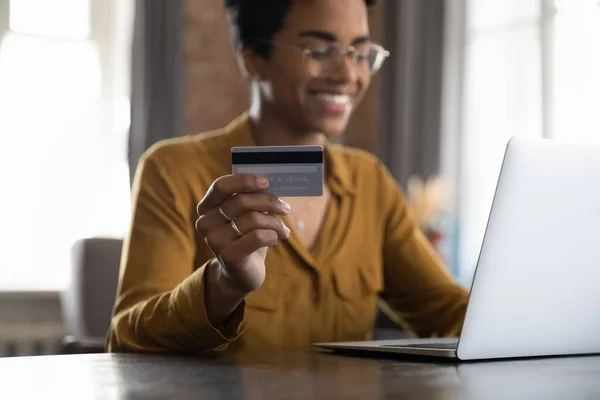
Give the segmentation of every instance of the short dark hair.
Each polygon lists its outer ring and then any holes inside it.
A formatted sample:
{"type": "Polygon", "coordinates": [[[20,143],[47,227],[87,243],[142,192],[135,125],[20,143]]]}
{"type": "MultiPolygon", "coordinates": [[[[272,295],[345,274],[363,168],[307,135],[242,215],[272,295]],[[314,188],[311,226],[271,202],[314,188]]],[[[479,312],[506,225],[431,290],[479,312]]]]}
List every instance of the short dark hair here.
{"type": "MultiPolygon", "coordinates": [[[[234,41],[237,47],[241,45],[250,47],[255,53],[265,58],[270,56],[271,47],[268,42],[283,26],[284,21],[294,0],[224,0],[225,5],[229,12],[229,21],[234,41]]],[[[364,0],[368,7],[375,5],[378,0],[364,0]]]]}

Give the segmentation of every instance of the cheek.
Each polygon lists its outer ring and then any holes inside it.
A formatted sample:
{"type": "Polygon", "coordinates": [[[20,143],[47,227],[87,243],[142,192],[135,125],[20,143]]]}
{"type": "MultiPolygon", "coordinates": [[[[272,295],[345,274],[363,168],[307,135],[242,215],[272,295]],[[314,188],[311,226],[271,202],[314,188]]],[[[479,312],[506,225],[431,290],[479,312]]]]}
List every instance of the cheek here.
{"type": "Polygon", "coordinates": [[[306,76],[305,71],[298,65],[283,65],[271,74],[270,84],[272,93],[275,104],[288,108],[301,105],[304,101],[306,97],[306,88],[310,78],[306,76]]]}
{"type": "Polygon", "coordinates": [[[370,86],[371,82],[371,77],[369,76],[365,76],[367,77],[362,77],[357,80],[357,86],[358,92],[357,96],[355,100],[355,108],[361,102],[370,86]]]}

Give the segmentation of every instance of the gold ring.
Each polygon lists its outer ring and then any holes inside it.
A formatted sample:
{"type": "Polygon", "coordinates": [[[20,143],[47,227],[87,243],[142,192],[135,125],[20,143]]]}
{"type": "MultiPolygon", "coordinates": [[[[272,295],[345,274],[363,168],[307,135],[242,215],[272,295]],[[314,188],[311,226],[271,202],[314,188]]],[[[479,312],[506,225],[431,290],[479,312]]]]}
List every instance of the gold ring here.
{"type": "Polygon", "coordinates": [[[226,215],[221,206],[219,206],[218,209],[219,214],[228,222],[232,221],[233,219],[226,215]]]}
{"type": "Polygon", "coordinates": [[[233,230],[240,239],[241,237],[242,239],[243,235],[236,224],[234,220],[232,220],[231,219],[230,224],[233,230]]]}

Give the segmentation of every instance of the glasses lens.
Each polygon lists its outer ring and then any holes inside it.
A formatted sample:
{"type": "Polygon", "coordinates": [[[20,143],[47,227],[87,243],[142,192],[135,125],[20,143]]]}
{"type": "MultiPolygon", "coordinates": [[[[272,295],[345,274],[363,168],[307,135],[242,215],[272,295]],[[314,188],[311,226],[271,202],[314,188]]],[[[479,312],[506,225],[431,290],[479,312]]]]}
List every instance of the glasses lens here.
{"type": "Polygon", "coordinates": [[[368,63],[369,61],[369,69],[371,73],[377,72],[381,67],[386,58],[386,54],[385,50],[377,48],[372,48],[369,52],[368,63]]]}
{"type": "Polygon", "coordinates": [[[340,47],[332,44],[325,47],[312,49],[305,56],[308,65],[308,69],[311,74],[316,77],[324,77],[329,75],[334,69],[341,58],[342,54],[340,47]]]}
{"type": "MultiPolygon", "coordinates": [[[[343,57],[347,56],[346,52],[340,47],[333,44],[326,48],[317,50],[313,50],[305,54],[305,58],[308,70],[311,75],[317,77],[325,77],[330,75],[337,68],[342,61],[343,57]]],[[[368,46],[369,47],[356,49],[352,56],[353,65],[357,72],[363,74],[372,74],[378,71],[381,67],[387,56],[387,52],[382,48],[375,46],[374,47],[368,46]]]]}

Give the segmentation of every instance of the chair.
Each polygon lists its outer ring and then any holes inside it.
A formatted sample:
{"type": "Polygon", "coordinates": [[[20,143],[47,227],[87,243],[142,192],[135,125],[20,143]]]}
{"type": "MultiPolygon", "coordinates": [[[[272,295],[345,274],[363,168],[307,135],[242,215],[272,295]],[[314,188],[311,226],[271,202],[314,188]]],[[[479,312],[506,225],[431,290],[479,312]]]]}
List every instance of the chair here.
{"type": "Polygon", "coordinates": [[[68,336],[64,340],[63,352],[69,354],[80,353],[99,353],[104,352],[105,337],[110,324],[112,311],[116,295],[122,246],[122,240],[103,238],[90,238],[77,241],[71,248],[71,281],[69,286],[61,295],[61,306],[68,336]]]}

